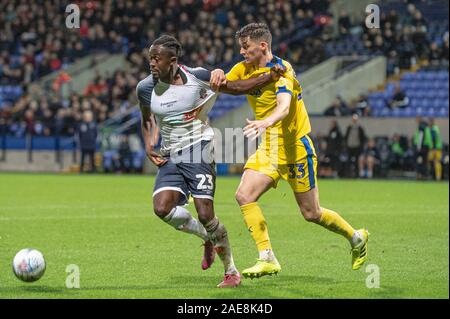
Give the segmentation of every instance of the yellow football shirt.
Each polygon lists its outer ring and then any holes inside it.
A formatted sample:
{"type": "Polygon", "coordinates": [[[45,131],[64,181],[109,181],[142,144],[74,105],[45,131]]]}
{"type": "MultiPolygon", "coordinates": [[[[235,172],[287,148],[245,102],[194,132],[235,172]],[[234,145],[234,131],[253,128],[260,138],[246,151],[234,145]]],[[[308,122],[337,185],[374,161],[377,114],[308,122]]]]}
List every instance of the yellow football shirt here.
{"type": "Polygon", "coordinates": [[[265,73],[270,72],[270,68],[277,63],[282,64],[286,69],[286,73],[276,82],[272,82],[261,88],[254,91],[247,95],[247,99],[255,114],[256,120],[262,120],[266,118],[273,112],[277,105],[276,96],[278,93],[285,92],[292,95],[289,113],[285,118],[266,130],[265,137],[266,141],[271,141],[276,136],[279,145],[291,145],[307,134],[311,132],[311,126],[305,105],[302,96],[302,89],[299,82],[296,78],[295,73],[291,65],[286,61],[274,56],[273,60],[268,62],[265,67],[256,67],[244,61],[237,64],[227,73],[226,77],[228,81],[243,80],[255,77],[265,73]]]}

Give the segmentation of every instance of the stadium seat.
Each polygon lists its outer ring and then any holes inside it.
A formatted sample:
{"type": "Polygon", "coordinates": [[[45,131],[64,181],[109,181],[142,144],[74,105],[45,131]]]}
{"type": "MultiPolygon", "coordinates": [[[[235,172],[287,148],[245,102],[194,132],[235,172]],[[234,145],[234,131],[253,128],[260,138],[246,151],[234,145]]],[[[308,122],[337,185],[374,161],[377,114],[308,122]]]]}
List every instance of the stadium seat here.
{"type": "Polygon", "coordinates": [[[381,117],[381,109],[374,108],[376,109],[372,109],[372,116],[375,117],[381,117]]]}
{"type": "Polygon", "coordinates": [[[444,108],[446,107],[442,108],[441,108],[438,114],[439,116],[443,117],[447,117],[448,115],[448,107],[444,108]]]}
{"type": "Polygon", "coordinates": [[[381,110],[380,116],[383,117],[387,117],[391,116],[391,112],[389,108],[385,108],[381,110]]]}
{"type": "Polygon", "coordinates": [[[382,99],[378,99],[375,104],[370,104],[375,108],[381,109],[384,108],[386,106],[386,102],[382,99]]]}

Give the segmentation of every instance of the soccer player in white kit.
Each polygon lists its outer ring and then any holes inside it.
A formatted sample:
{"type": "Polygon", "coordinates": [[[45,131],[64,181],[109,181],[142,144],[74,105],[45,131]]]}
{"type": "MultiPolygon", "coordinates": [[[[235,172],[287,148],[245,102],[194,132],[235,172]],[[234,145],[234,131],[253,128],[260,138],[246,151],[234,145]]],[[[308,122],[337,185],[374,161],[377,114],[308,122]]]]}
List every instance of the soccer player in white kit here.
{"type": "MultiPolygon", "coordinates": [[[[204,254],[201,267],[205,270],[211,267],[216,252],[224,265],[225,274],[224,279],[217,287],[237,287],[240,283],[240,275],[234,263],[226,228],[215,215],[213,203],[216,177],[212,143],[214,132],[207,122],[207,115],[219,94],[212,90],[209,83],[212,74],[224,73],[218,69],[211,72],[202,68],[190,68],[177,64],[181,51],[181,45],[174,37],[163,35],[152,43],[149,52],[151,75],[139,82],[136,89],[142,116],[142,130],[147,156],[159,168],[154,187],[153,204],[155,214],[168,224],[181,231],[197,235],[205,242],[204,254]],[[189,195],[192,195],[198,215],[197,221],[184,206],[188,201],[189,195]],[[158,128],[162,138],[160,153],[155,152],[154,145],[158,136],[158,128]]],[[[244,94],[278,79],[283,70],[282,66],[276,66],[268,73],[256,78],[231,82],[227,81],[220,84],[219,91],[232,94],[244,94]]]]}

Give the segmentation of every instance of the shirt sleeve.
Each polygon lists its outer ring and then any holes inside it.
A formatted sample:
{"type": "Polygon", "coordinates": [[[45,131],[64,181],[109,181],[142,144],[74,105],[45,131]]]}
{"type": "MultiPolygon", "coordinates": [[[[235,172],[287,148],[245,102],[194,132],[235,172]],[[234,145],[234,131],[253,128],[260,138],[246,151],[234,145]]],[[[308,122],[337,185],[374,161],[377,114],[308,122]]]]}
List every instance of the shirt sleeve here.
{"type": "Polygon", "coordinates": [[[226,79],[229,81],[234,81],[241,80],[242,78],[242,69],[243,71],[242,63],[237,63],[226,75],[226,79]]]}
{"type": "Polygon", "coordinates": [[[149,77],[139,82],[136,88],[136,94],[138,98],[140,104],[146,106],[150,106],[151,102],[151,98],[154,85],[153,80],[149,77]]]}
{"type": "Polygon", "coordinates": [[[276,94],[283,93],[288,93],[292,95],[293,95],[294,81],[294,72],[291,66],[289,65],[288,64],[286,72],[275,84],[276,90],[276,94]]]}

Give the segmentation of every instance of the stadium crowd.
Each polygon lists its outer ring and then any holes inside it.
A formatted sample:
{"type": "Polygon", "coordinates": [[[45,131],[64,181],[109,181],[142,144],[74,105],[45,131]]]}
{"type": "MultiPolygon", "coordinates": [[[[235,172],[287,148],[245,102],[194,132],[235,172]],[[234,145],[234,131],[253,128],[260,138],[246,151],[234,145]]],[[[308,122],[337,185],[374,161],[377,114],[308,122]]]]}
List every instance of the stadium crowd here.
{"type": "MultiPolygon", "coordinates": [[[[71,133],[70,126],[81,118],[80,108],[91,108],[100,124],[117,110],[128,106],[128,101],[133,98],[133,89],[138,81],[147,75],[149,71],[146,55],[148,44],[160,33],[176,34],[183,46],[183,57],[180,62],[209,67],[231,63],[238,55],[235,45],[234,32],[240,26],[250,21],[265,21],[274,33],[274,45],[278,55],[286,58],[298,67],[315,65],[326,58],[325,45],[326,41],[339,41],[354,33],[360,34],[365,47],[373,54],[384,54],[394,61],[395,67],[409,68],[413,59],[428,59],[430,64],[448,64],[448,31],[437,41],[430,42],[426,36],[428,22],[413,4],[408,5],[408,14],[402,17],[394,11],[381,15],[382,28],[363,32],[362,26],[352,21],[347,12],[343,11],[335,18],[338,23],[337,35],[332,29],[332,15],[329,11],[330,0],[299,0],[291,1],[259,0],[249,4],[236,0],[197,1],[191,0],[170,1],[154,0],[149,2],[125,0],[111,1],[85,1],[78,3],[83,13],[79,29],[61,29],[65,22],[62,13],[69,1],[45,0],[43,4],[0,0],[0,23],[2,27],[0,38],[0,84],[15,84],[26,85],[51,72],[60,70],[80,57],[100,50],[125,53],[130,66],[126,71],[117,72],[106,79],[99,77],[87,87],[82,96],[74,95],[68,100],[56,98],[49,103],[43,99],[37,100],[25,95],[10,106],[5,102],[1,108],[1,117],[9,123],[14,123],[11,134],[22,134],[24,125],[18,120],[28,118],[28,129],[33,121],[37,123],[34,134],[50,134],[54,132],[48,125],[50,112],[55,120],[63,118],[65,123],[63,133],[71,133]],[[291,41],[299,29],[310,31],[299,41],[291,41]],[[51,105],[48,111],[47,104],[51,105]]],[[[356,112],[363,116],[370,115],[370,107],[364,97],[347,107],[344,101],[338,101],[339,107],[331,107],[327,115],[349,115],[356,112]]]]}
{"type": "MultiPolygon", "coordinates": [[[[172,1],[153,0],[149,2],[125,0],[111,1],[84,1],[78,3],[83,13],[79,29],[60,28],[65,24],[63,12],[69,1],[47,0],[34,4],[23,1],[0,0],[0,7],[0,85],[22,85],[24,94],[15,102],[4,101],[0,108],[2,122],[9,125],[11,134],[21,136],[27,132],[39,135],[53,135],[57,129],[61,134],[72,134],[76,122],[80,121],[82,110],[91,109],[99,123],[110,117],[112,113],[122,108],[126,108],[134,97],[134,89],[138,81],[149,74],[149,68],[146,56],[148,44],[161,33],[175,34],[182,44],[184,53],[181,62],[196,65],[210,66],[230,62],[237,56],[234,35],[239,26],[255,19],[267,22],[273,30],[275,39],[285,37],[295,32],[295,20],[301,18],[307,28],[321,26],[318,18],[328,10],[329,0],[299,0],[286,2],[271,0],[260,0],[251,5],[234,0],[214,1],[196,1],[192,0],[172,1]],[[80,94],[74,94],[68,99],[63,99],[58,96],[49,99],[42,97],[37,99],[27,94],[27,84],[49,73],[62,70],[76,59],[100,50],[111,52],[124,52],[130,65],[126,71],[119,71],[106,78],[98,77],[80,94]]],[[[316,48],[305,46],[311,56],[316,56],[316,48]]],[[[311,64],[318,62],[302,58],[302,63],[311,64]]]]}
{"type": "Polygon", "coordinates": [[[351,177],[368,178],[394,176],[401,176],[406,172],[410,172],[418,179],[424,180],[431,179],[440,180],[444,178],[448,180],[449,164],[449,152],[448,145],[444,145],[439,128],[435,123],[434,119],[425,119],[420,117],[416,118],[417,128],[413,137],[397,134],[390,136],[380,136],[369,138],[365,129],[359,122],[359,116],[354,114],[350,125],[343,130],[335,119],[331,121],[329,131],[324,135],[318,135],[314,137],[318,155],[319,167],[318,175],[322,177],[351,177]]]}
{"type": "MultiPolygon", "coordinates": [[[[82,13],[79,30],[65,28],[65,7],[74,1],[58,0],[45,0],[32,2],[0,0],[0,85],[19,85],[23,93],[17,100],[0,101],[0,124],[7,133],[19,137],[28,134],[49,136],[54,134],[73,135],[84,111],[92,110],[96,122],[101,124],[119,110],[127,109],[135,100],[134,89],[139,80],[148,75],[147,49],[150,42],[163,32],[175,35],[184,47],[181,62],[191,65],[202,65],[209,68],[219,65],[226,68],[239,57],[234,37],[235,31],[241,26],[251,21],[266,22],[273,31],[275,53],[288,60],[300,70],[314,65],[339,52],[330,52],[325,49],[329,43],[361,42],[362,51],[356,50],[350,54],[382,54],[389,58],[388,71],[392,73],[402,69],[408,69],[420,60],[433,67],[448,67],[448,20],[445,32],[431,33],[431,24],[411,0],[406,14],[401,15],[394,10],[381,16],[381,28],[367,31],[360,21],[355,21],[344,9],[335,17],[330,11],[331,0],[260,0],[249,2],[237,0],[158,0],[76,1],[82,13]],[[64,69],[78,59],[99,51],[124,54],[128,62],[127,68],[106,77],[99,75],[80,93],[65,99],[58,94],[43,95],[37,98],[28,93],[28,84],[50,73],[58,71],[64,76],[64,69]]],[[[366,95],[348,103],[338,97],[325,114],[333,116],[371,116],[371,109],[366,95]]],[[[59,85],[52,88],[57,92],[59,85]]]]}
{"type": "MultiPolygon", "coordinates": [[[[140,52],[161,33],[174,34],[183,45],[185,62],[211,66],[231,61],[236,55],[234,33],[242,25],[255,20],[268,23],[277,40],[295,33],[298,19],[307,28],[324,25],[320,18],[322,14],[327,14],[330,0],[303,0],[287,1],[261,0],[248,4],[239,0],[207,1],[184,0],[176,1],[153,0],[83,1],[78,2],[82,14],[80,28],[65,28],[65,15],[61,14],[72,1],[48,0],[33,2],[0,0],[0,7],[0,51],[2,83],[26,84],[51,72],[59,70],[76,59],[97,51],[105,51],[114,53],[123,52],[129,56],[136,52],[140,52]]],[[[314,54],[313,48],[305,46],[310,51],[310,55],[314,54]]]]}

